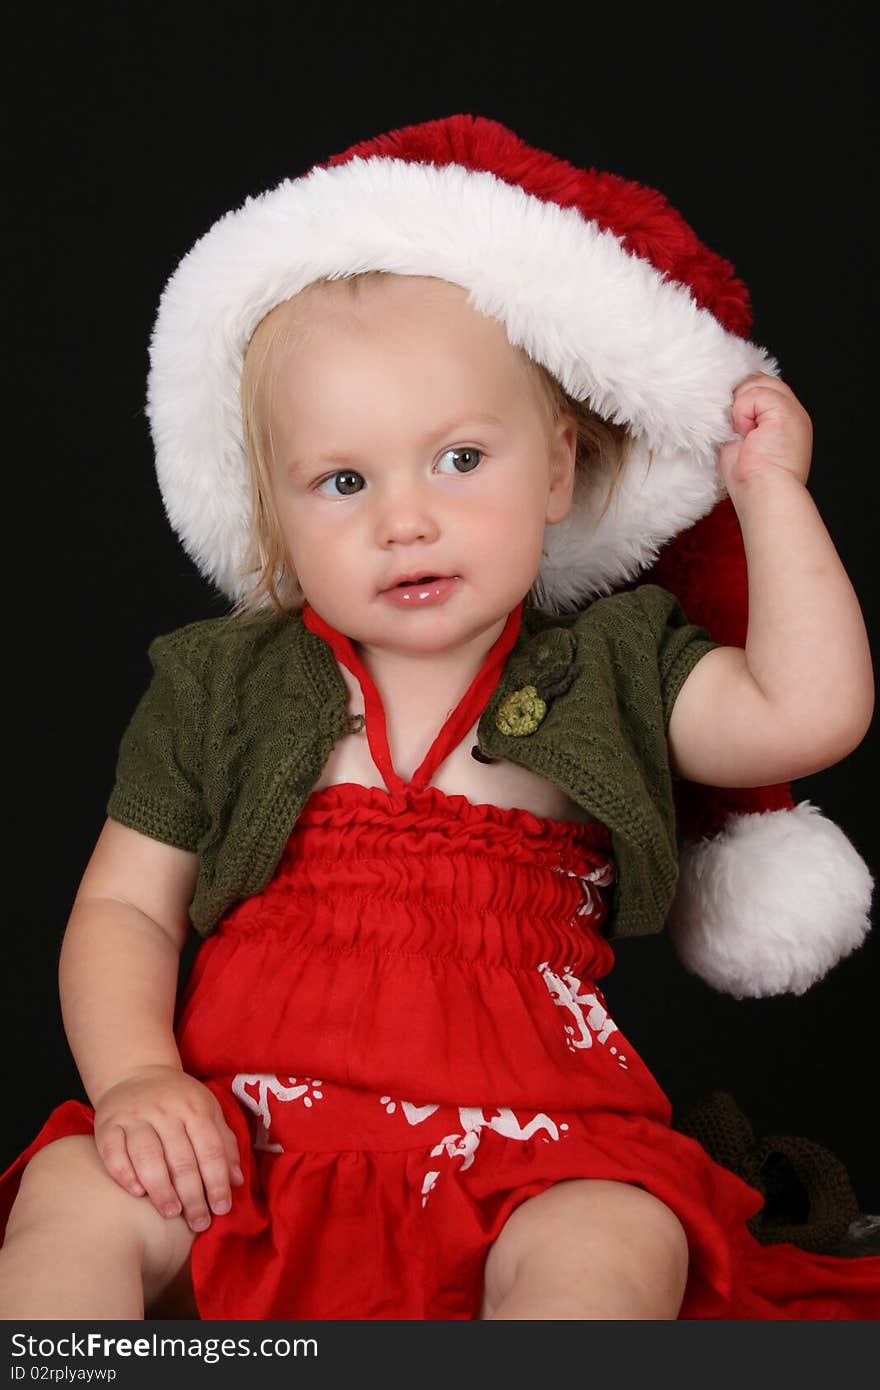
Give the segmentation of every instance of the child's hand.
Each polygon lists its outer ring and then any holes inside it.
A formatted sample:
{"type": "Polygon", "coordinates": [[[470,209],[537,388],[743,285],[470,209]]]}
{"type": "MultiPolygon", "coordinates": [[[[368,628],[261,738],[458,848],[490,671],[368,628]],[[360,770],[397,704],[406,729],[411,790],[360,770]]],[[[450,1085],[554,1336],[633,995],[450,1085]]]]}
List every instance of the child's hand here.
{"type": "Polygon", "coordinates": [[[746,378],[734,391],[731,411],[734,430],[743,438],[723,445],[719,454],[719,469],[729,491],[770,470],[781,469],[793,475],[804,485],[809,474],[812,446],[812,427],[809,415],[786,384],[779,379],[763,373],[755,373],[746,378]]]}
{"type": "Polygon", "coordinates": [[[205,1229],[210,1223],[209,1209],[219,1216],[231,1207],[231,1184],[238,1186],[244,1181],[240,1168],[237,1141],[225,1121],[221,1107],[211,1091],[194,1078],[174,1067],[157,1065],[141,1069],[108,1089],[95,1106],[95,1141],[102,1160],[115,1181],[134,1196],[148,1195],[159,1213],[170,1218],[182,1213],[193,1231],[205,1229]]]}

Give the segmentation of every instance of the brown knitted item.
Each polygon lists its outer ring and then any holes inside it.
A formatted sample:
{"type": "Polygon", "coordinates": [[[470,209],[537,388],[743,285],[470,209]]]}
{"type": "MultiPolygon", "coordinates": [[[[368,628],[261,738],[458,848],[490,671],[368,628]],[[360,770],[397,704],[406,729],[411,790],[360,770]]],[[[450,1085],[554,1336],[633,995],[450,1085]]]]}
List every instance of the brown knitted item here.
{"type": "MultiPolygon", "coordinates": [[[[764,1207],[747,1223],[753,1235],[763,1244],[789,1242],[814,1253],[841,1253],[841,1243],[846,1243],[851,1226],[859,1219],[859,1207],[844,1164],[819,1144],[806,1138],[778,1136],[757,1140],[748,1121],[729,1093],[717,1090],[698,1100],[674,1109],[672,1127],[697,1141],[716,1162],[729,1169],[765,1196],[764,1207]]],[[[858,1248],[851,1253],[869,1253],[858,1248]]]]}

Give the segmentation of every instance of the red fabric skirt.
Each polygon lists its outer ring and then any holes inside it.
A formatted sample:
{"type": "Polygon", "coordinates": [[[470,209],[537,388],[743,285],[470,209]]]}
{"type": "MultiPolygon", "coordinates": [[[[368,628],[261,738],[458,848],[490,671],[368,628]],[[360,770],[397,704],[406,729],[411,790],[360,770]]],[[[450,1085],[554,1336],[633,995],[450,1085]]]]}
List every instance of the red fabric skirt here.
{"type": "MultiPolygon", "coordinates": [[[[233,1192],[233,1210],[193,1240],[192,1275],[199,1311],[207,1319],[472,1319],[479,1314],[485,1256],[515,1206],[557,1181],[576,1178],[610,1179],[643,1187],[675,1211],[687,1234],[691,1261],[682,1319],[861,1319],[880,1313],[880,1259],[817,1256],[790,1245],[762,1246],[746,1228],[763,1197],[670,1127],[670,1103],[610,1016],[598,983],[613,966],[613,951],[601,932],[614,873],[605,827],[540,819],[523,810],[479,806],[431,787],[397,792],[343,785],[312,793],[267,890],[235,906],[199,951],[180,1003],[176,1029],[184,1067],[212,1088],[238,1138],[246,1184],[233,1192]]],[[[40,1146],[65,1134],[90,1132],[92,1111],[76,1101],[60,1106],[0,1183],[0,1199],[8,1212],[23,1165],[40,1146]]]]}

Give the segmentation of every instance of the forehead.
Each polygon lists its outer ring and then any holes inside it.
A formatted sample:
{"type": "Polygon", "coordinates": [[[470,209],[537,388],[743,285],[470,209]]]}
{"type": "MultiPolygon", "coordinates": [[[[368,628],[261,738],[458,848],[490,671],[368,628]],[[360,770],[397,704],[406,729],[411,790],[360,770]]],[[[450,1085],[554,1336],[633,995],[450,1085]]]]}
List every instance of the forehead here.
{"type": "Polygon", "coordinates": [[[356,323],[367,325],[381,315],[395,315],[415,318],[426,311],[483,318],[467,304],[468,293],[464,288],[440,278],[379,272],[368,272],[363,274],[315,281],[287,302],[292,318],[299,322],[356,323]]]}
{"type": "Polygon", "coordinates": [[[396,348],[401,355],[412,353],[454,354],[491,374],[516,375],[518,385],[531,366],[525,354],[511,345],[501,324],[471,307],[466,289],[447,281],[430,277],[389,274],[373,274],[316,282],[272,312],[270,319],[278,315],[278,341],[286,356],[300,349],[357,349],[359,345],[371,352],[381,349],[393,355],[396,348]]]}
{"type": "MultiPolygon", "coordinates": [[[[346,280],[317,282],[273,310],[259,325],[246,355],[242,400],[250,400],[280,449],[312,447],[311,435],[325,436],[331,426],[335,437],[352,426],[364,435],[370,423],[402,430],[426,428],[425,422],[492,415],[512,430],[548,429],[556,417],[547,378],[522,350],[512,347],[501,324],[469,306],[466,290],[447,281],[426,277],[371,274],[346,280]]],[[[337,453],[346,447],[337,440],[337,453]]]]}

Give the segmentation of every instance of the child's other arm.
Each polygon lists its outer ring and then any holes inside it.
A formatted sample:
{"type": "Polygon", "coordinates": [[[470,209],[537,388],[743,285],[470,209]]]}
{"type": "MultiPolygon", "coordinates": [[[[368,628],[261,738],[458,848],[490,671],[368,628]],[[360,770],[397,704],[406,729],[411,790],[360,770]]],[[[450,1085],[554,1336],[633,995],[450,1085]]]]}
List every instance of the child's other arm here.
{"type": "Polygon", "coordinates": [[[668,731],[672,771],[697,783],[728,787],[769,785],[806,776],[840,760],[860,744],[869,726],[875,699],[870,651],[859,602],[805,483],[810,467],[812,429],[808,415],[787,386],[776,378],[758,373],[746,379],[733,394],[733,424],[742,439],[722,446],[719,463],[743,533],[748,569],[749,622],[745,649],[723,646],[702,657],[684,683],[673,708],[668,731]]]}
{"type": "Polygon", "coordinates": [[[68,1039],[85,1088],[95,1108],[95,1139],[101,1158],[114,1179],[134,1195],[147,1195],[165,1216],[183,1213],[189,1224],[210,1222],[205,1197],[213,1211],[231,1200],[230,1181],[237,1183],[238,1149],[214,1095],[183,1070],[172,1031],[181,950],[188,931],[187,909],[195,888],[197,856],[159,842],[109,818],[105,823],[78,890],[64,936],[59,969],[62,1010],[68,1039]]]}

